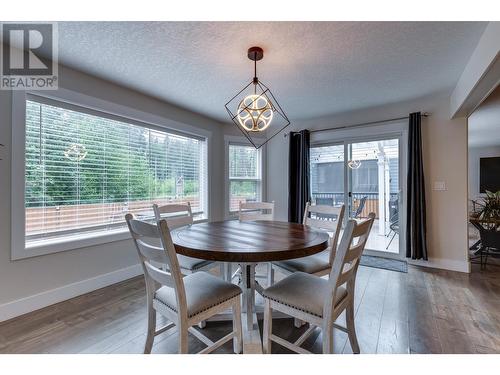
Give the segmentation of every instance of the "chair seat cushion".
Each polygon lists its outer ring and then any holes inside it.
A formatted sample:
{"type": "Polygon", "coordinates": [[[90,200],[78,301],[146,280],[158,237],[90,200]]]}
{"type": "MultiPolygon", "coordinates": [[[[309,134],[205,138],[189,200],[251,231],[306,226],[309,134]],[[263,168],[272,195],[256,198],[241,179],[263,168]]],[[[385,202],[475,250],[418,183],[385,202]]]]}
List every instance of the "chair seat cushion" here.
{"type": "Polygon", "coordinates": [[[326,250],[319,253],[310,256],[299,258],[276,262],[272,263],[290,272],[296,272],[298,271],[308,273],[315,273],[326,269],[330,269],[331,267],[329,263],[329,250],[326,250]]]}
{"type": "MultiPolygon", "coordinates": [[[[306,273],[300,272],[296,272],[268,288],[263,291],[263,296],[269,299],[319,317],[323,317],[323,306],[327,299],[330,289],[328,280],[306,273]]],[[[343,300],[347,295],[347,291],[345,287],[341,286],[337,288],[335,302],[335,306],[343,300]]]]}
{"type": "Polygon", "coordinates": [[[201,268],[214,262],[210,261],[194,258],[182,255],[179,254],[178,257],[179,265],[181,269],[185,269],[190,271],[194,271],[201,268]]]}
{"type": "MultiPolygon", "coordinates": [[[[198,272],[185,276],[183,279],[185,288],[187,304],[187,312],[189,318],[222,303],[242,293],[241,289],[236,285],[230,283],[205,272],[198,272]]],[[[174,289],[167,286],[163,286],[155,292],[155,300],[165,305],[173,311],[178,312],[176,298],[174,289]]]]}

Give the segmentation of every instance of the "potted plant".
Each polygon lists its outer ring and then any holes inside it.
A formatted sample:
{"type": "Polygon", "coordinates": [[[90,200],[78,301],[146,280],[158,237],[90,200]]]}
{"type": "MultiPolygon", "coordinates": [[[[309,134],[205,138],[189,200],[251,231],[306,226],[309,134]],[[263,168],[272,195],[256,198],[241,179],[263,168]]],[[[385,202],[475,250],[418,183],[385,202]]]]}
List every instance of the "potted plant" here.
{"type": "Polygon", "coordinates": [[[486,196],[479,201],[475,201],[475,209],[473,213],[471,213],[471,221],[475,222],[480,234],[480,248],[479,250],[481,262],[481,268],[485,268],[489,255],[498,256],[500,251],[500,191],[494,192],[487,191],[486,196]]]}
{"type": "Polygon", "coordinates": [[[475,211],[471,213],[471,217],[475,220],[482,223],[485,229],[498,229],[500,225],[500,191],[494,192],[486,191],[486,196],[475,202],[475,211]]]}

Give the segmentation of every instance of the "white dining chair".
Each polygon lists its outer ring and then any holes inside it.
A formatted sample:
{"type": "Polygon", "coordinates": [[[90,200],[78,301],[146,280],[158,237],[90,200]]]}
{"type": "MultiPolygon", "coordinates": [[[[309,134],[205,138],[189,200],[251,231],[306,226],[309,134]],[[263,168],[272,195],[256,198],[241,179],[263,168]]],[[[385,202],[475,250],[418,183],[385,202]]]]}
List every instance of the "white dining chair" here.
{"type": "MultiPolygon", "coordinates": [[[[168,225],[171,230],[188,225],[193,225],[193,216],[191,206],[189,202],[185,204],[169,204],[160,206],[156,204],[153,205],[153,209],[156,220],[166,219],[168,225]]],[[[180,266],[182,273],[187,274],[219,267],[221,277],[224,277],[224,264],[190,257],[179,254],[178,257],[180,266]]]]}
{"type": "MultiPolygon", "coordinates": [[[[337,207],[325,205],[312,205],[308,202],[305,209],[303,221],[303,225],[333,233],[327,249],[319,253],[310,256],[282,261],[272,263],[272,266],[278,268],[282,273],[287,274],[295,272],[303,272],[320,276],[328,275],[330,273],[338,243],[339,236],[342,226],[345,209],[344,205],[337,207]]],[[[271,267],[268,277],[268,285],[274,284],[274,269],[271,267]]]]}
{"type": "Polygon", "coordinates": [[[262,294],[265,300],[263,338],[263,353],[271,353],[271,342],[273,341],[297,353],[311,353],[301,346],[317,327],[322,328],[323,338],[322,353],[333,353],[333,328],[339,329],[347,333],[353,352],[359,354],[360,350],[356,335],[354,320],[354,297],[356,276],[361,256],[367,241],[375,217],[375,213],[370,213],[369,218],[359,223],[354,220],[349,220],[344,230],[341,241],[338,247],[328,280],[315,275],[302,272],[296,272],[264,290],[262,294]],[[277,336],[272,333],[272,310],[276,310],[293,317],[309,323],[310,327],[293,343],[277,336]],[[334,322],[345,309],[346,313],[346,327],[338,325],[334,322]]]}
{"type": "Polygon", "coordinates": [[[270,202],[244,202],[240,201],[239,204],[238,219],[241,221],[273,220],[274,220],[274,201],[270,202]]]}
{"type": "Polygon", "coordinates": [[[184,276],[181,272],[178,259],[166,220],[161,218],[156,225],[135,219],[132,214],[126,214],[126,220],[140,259],[144,274],[146,286],[148,321],[147,335],[144,353],[150,353],[154,342],[154,337],[175,326],[177,327],[179,336],[178,351],[182,353],[188,353],[188,331],[208,346],[199,353],[207,353],[211,352],[232,339],[234,352],[239,354],[242,349],[242,332],[240,296],[242,292],[238,286],[227,282],[205,272],[199,272],[184,276]],[[215,342],[196,330],[193,326],[215,315],[223,312],[228,309],[232,309],[233,323],[233,331],[215,342]],[[156,311],[172,321],[161,328],[156,329],[156,311]],[[150,244],[159,238],[162,248],[150,244]],[[166,271],[160,267],[167,264],[166,271]]]}
{"type": "MultiPolygon", "coordinates": [[[[239,201],[238,221],[257,221],[259,220],[270,221],[274,220],[274,211],[275,202],[245,202],[239,201]]],[[[231,277],[231,281],[235,276],[240,274],[241,269],[239,267],[231,277]]],[[[267,275],[272,272],[272,268],[271,263],[268,263],[267,275]]],[[[264,279],[269,278],[265,275],[255,275],[259,278],[264,279]]],[[[231,274],[232,272],[230,263],[227,267],[229,268],[227,272],[231,274]]]]}

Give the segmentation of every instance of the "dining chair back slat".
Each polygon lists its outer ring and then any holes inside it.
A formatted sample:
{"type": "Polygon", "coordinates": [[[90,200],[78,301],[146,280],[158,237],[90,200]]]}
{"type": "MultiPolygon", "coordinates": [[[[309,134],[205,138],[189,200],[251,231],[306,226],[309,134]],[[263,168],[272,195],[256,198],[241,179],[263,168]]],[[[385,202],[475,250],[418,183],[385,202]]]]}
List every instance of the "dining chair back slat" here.
{"type": "MultiPolygon", "coordinates": [[[[333,215],[339,215],[342,209],[343,205],[341,206],[322,205],[322,204],[311,205],[309,201],[306,205],[308,208],[307,212],[312,213],[320,214],[333,215]]],[[[304,217],[304,220],[306,220],[306,217],[304,217]]]]}
{"type": "Polygon", "coordinates": [[[147,238],[151,239],[154,238],[159,239],[160,237],[159,231],[157,226],[141,220],[136,220],[132,214],[127,214],[125,217],[130,230],[131,235],[134,239],[143,238],[147,238]]]}
{"type": "Polygon", "coordinates": [[[155,262],[161,264],[168,264],[168,260],[164,250],[161,248],[147,243],[140,239],[136,239],[137,248],[140,253],[144,259],[155,262]]]}
{"type": "Polygon", "coordinates": [[[364,245],[360,244],[355,244],[357,245],[353,245],[349,251],[347,253],[345,257],[345,263],[349,263],[355,260],[360,257],[364,249],[364,245]]]}
{"type": "Polygon", "coordinates": [[[272,202],[239,202],[239,208],[238,217],[240,221],[247,221],[266,220],[270,221],[274,220],[274,201],[272,202]]]}
{"type": "Polygon", "coordinates": [[[323,220],[312,218],[308,218],[305,224],[306,225],[316,228],[328,231],[335,232],[337,228],[337,220],[323,220]]]}
{"type": "Polygon", "coordinates": [[[244,209],[261,210],[274,210],[274,201],[272,202],[240,202],[240,208],[244,209]]]}
{"type": "Polygon", "coordinates": [[[357,239],[359,244],[362,241],[366,241],[370,232],[371,227],[373,224],[372,216],[373,216],[373,220],[375,218],[375,214],[371,212],[368,216],[368,219],[362,220],[363,221],[358,221],[356,226],[354,227],[353,234],[353,239],[357,239]]]}
{"type": "Polygon", "coordinates": [[[185,204],[170,204],[159,206],[156,204],[153,205],[153,210],[157,221],[164,219],[167,221],[168,227],[172,230],[184,226],[193,224],[193,218],[191,206],[189,202],[185,204]]]}
{"type": "Polygon", "coordinates": [[[341,229],[345,211],[345,206],[336,207],[325,205],[312,205],[308,202],[305,209],[303,224],[316,228],[333,232],[333,236],[330,243],[329,264],[333,264],[336,250],[338,245],[338,241],[341,229]]]}
{"type": "Polygon", "coordinates": [[[147,261],[144,261],[144,264],[147,271],[148,276],[154,280],[161,285],[167,286],[171,288],[175,288],[175,283],[173,279],[170,274],[154,266],[151,262],[147,261]]]}
{"type": "Polygon", "coordinates": [[[355,267],[352,265],[347,265],[347,263],[344,267],[344,268],[340,274],[337,281],[337,287],[342,285],[349,281],[353,275],[354,270],[355,272],[355,267]]]}

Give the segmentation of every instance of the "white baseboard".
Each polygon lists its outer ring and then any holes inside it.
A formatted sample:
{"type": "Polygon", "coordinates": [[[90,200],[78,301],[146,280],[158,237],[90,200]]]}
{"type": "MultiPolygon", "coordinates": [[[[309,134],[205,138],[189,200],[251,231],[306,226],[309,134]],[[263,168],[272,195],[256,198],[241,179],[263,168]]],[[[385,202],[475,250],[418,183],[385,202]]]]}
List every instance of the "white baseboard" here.
{"type": "Polygon", "coordinates": [[[91,278],[83,280],[67,285],[16,300],[0,305],[0,322],[22,315],[53,304],[84,294],[98,289],[142,274],[142,268],[140,264],[136,264],[125,268],[91,278]]]}
{"type": "Polygon", "coordinates": [[[408,264],[425,267],[442,269],[459,272],[470,273],[470,266],[469,262],[465,261],[461,261],[446,259],[435,259],[429,258],[429,261],[407,259],[408,264]]]}

